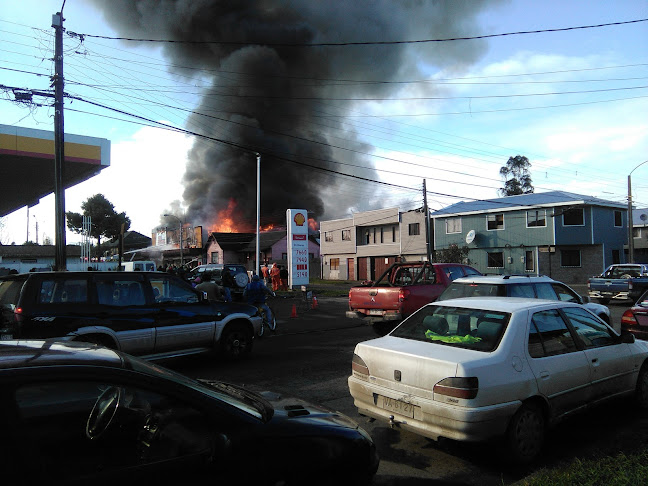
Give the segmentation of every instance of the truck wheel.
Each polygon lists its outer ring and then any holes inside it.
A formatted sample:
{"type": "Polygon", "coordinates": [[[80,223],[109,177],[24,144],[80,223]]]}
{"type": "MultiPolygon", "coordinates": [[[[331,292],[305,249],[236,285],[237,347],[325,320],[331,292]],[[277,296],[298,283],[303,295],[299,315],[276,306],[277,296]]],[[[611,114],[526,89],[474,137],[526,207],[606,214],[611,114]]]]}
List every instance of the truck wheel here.
{"type": "Polygon", "coordinates": [[[399,322],[377,322],[372,324],[372,328],[375,333],[379,336],[384,336],[393,330],[399,322]]]}
{"type": "Polygon", "coordinates": [[[599,297],[598,302],[603,305],[608,305],[610,301],[610,299],[608,298],[600,298],[599,297]]]}

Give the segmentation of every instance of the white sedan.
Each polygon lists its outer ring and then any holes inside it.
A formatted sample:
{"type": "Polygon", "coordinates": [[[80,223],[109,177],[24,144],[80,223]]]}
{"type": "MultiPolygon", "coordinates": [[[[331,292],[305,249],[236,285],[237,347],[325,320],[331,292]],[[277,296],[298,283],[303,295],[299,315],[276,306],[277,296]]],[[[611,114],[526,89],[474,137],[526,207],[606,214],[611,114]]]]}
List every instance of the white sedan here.
{"type": "Polygon", "coordinates": [[[438,302],[424,306],[386,336],[360,343],[356,346],[352,363],[352,374],[348,380],[350,392],[361,415],[383,420],[435,440],[443,437],[457,440],[478,441],[505,436],[513,459],[519,462],[529,462],[541,452],[546,428],[572,413],[617,396],[633,396],[641,408],[648,408],[648,342],[639,340],[628,334],[619,335],[599,318],[578,304],[535,299],[471,297],[438,302]]]}

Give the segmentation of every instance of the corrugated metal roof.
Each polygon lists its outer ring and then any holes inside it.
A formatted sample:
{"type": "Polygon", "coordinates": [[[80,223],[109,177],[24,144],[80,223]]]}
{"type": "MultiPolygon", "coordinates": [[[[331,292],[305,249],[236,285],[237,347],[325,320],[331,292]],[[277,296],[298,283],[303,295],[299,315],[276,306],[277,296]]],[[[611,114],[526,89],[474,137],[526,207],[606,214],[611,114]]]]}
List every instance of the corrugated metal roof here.
{"type": "MultiPolygon", "coordinates": [[[[0,256],[10,258],[16,258],[55,257],[55,245],[0,245],[0,256]]],[[[66,245],[66,253],[67,257],[79,257],[81,254],[81,247],[76,245],[66,245]]]]}
{"type": "Polygon", "coordinates": [[[548,192],[517,195],[485,200],[481,200],[465,202],[463,201],[439,210],[432,213],[432,217],[470,213],[477,213],[499,211],[510,211],[528,207],[536,207],[579,204],[623,208],[628,207],[623,203],[610,201],[590,196],[581,195],[562,191],[550,191],[548,192]]]}

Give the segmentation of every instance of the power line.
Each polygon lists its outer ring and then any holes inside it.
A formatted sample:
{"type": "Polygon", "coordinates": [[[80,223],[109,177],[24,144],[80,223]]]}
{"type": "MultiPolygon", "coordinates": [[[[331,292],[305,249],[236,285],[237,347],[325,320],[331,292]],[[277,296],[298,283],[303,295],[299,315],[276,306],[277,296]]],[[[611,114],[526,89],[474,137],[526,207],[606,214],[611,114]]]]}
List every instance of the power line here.
{"type": "Polygon", "coordinates": [[[116,40],[153,43],[169,43],[203,45],[221,45],[236,46],[263,45],[271,47],[330,47],[353,46],[388,45],[415,44],[475,40],[509,36],[548,33],[569,31],[623,25],[646,22],[648,18],[632,20],[581,26],[512,32],[461,37],[412,40],[388,41],[367,41],[334,43],[330,42],[322,43],[283,43],[267,42],[260,40],[255,42],[229,41],[203,41],[160,39],[149,39],[105,36],[88,34],[79,34],[69,31],[67,35],[87,38],[96,38],[110,40],[116,40]]]}

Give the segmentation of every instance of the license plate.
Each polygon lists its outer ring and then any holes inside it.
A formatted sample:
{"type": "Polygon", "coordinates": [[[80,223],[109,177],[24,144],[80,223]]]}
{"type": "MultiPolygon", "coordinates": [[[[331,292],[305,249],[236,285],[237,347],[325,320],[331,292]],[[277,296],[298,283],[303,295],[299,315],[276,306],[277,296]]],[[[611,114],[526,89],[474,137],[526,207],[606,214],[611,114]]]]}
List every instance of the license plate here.
{"type": "Polygon", "coordinates": [[[377,399],[379,404],[383,409],[388,410],[403,416],[414,417],[414,412],[415,406],[409,403],[387,397],[378,395],[377,399]]]}
{"type": "Polygon", "coordinates": [[[379,309],[370,309],[369,311],[369,315],[383,315],[383,311],[379,309]]]}

